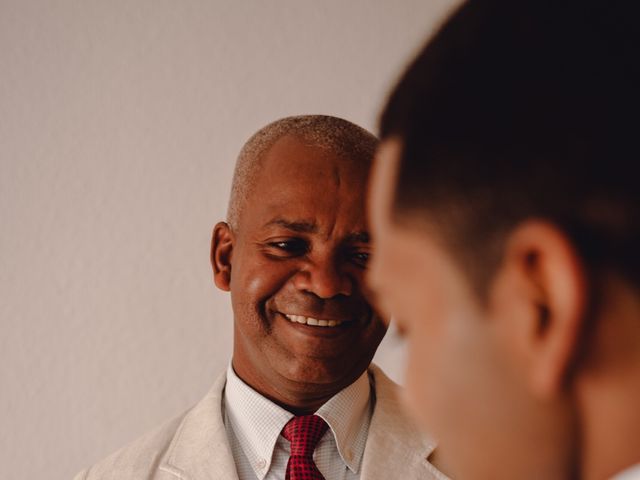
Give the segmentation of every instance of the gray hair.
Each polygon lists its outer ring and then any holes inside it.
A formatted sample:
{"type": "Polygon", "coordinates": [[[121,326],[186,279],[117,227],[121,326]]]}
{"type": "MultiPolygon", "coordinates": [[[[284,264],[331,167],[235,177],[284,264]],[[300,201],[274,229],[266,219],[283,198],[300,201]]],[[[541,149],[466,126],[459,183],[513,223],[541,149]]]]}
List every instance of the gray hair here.
{"type": "Polygon", "coordinates": [[[245,203],[257,182],[264,157],[273,145],[281,138],[290,135],[295,137],[312,146],[320,147],[342,156],[369,163],[372,161],[379,140],[370,132],[346,120],[336,117],[321,115],[303,115],[283,118],[275,121],[258,130],[245,144],[240,152],[236,163],[227,215],[227,221],[232,228],[237,228],[245,203]]]}

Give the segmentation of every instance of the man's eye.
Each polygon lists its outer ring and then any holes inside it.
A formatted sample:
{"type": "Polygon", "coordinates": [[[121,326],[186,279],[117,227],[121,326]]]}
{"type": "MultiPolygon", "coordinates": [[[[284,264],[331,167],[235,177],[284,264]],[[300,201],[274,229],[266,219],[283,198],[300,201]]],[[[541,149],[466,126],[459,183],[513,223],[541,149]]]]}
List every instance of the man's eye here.
{"type": "Polygon", "coordinates": [[[370,256],[370,252],[354,252],[352,255],[353,261],[360,266],[364,267],[368,264],[370,256]]]}
{"type": "Polygon", "coordinates": [[[282,240],[284,241],[270,242],[268,245],[274,249],[293,255],[306,253],[307,247],[306,242],[299,240],[282,240]]]}

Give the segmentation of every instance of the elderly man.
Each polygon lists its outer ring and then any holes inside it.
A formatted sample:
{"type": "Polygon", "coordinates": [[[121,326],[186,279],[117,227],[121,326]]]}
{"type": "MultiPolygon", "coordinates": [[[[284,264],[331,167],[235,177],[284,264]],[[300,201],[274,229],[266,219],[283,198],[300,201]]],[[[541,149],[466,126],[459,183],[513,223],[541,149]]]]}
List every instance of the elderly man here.
{"type": "Polygon", "coordinates": [[[638,139],[640,29],[637,2],[577,0],[471,0],[461,8],[417,57],[393,93],[381,119],[382,143],[372,189],[373,230],[376,246],[368,279],[407,336],[409,347],[407,390],[412,411],[439,439],[444,470],[459,479],[529,479],[640,479],[640,171],[638,139]]]}
{"type": "Polygon", "coordinates": [[[259,130],[242,149],[236,166],[227,220],[214,227],[211,253],[214,281],[218,288],[230,292],[234,315],[234,346],[231,366],[215,383],[207,396],[191,410],[79,475],[76,479],[257,480],[362,479],[445,479],[428,460],[435,446],[416,432],[398,411],[395,386],[378,368],[369,366],[387,326],[370,306],[363,284],[370,248],[365,211],[365,188],[377,140],[368,132],[346,120],[325,116],[304,116],[281,119],[259,130]]]}

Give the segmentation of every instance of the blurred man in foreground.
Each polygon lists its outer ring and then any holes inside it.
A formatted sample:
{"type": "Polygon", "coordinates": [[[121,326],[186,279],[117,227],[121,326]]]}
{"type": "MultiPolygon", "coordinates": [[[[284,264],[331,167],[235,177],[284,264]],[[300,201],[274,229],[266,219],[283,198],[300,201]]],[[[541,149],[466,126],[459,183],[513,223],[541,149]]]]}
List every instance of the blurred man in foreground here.
{"type": "Polygon", "coordinates": [[[440,442],[443,468],[455,478],[468,479],[636,479],[640,477],[640,154],[638,139],[639,39],[635,2],[478,0],[464,4],[416,58],[391,95],[381,119],[382,142],[372,184],[372,225],[376,245],[368,278],[388,313],[395,315],[408,340],[407,392],[410,408],[423,425],[428,425],[440,442]]]}

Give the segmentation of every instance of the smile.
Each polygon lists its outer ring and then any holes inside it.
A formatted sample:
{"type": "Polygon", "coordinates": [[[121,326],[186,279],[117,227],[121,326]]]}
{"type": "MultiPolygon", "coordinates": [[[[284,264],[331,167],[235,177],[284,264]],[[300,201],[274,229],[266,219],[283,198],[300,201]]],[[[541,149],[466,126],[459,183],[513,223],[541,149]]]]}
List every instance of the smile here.
{"type": "Polygon", "coordinates": [[[299,315],[285,314],[284,315],[290,322],[304,324],[312,326],[325,327],[336,327],[342,324],[344,322],[340,320],[332,320],[318,319],[311,317],[307,317],[299,315]]]}

